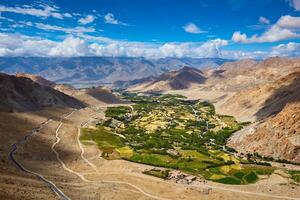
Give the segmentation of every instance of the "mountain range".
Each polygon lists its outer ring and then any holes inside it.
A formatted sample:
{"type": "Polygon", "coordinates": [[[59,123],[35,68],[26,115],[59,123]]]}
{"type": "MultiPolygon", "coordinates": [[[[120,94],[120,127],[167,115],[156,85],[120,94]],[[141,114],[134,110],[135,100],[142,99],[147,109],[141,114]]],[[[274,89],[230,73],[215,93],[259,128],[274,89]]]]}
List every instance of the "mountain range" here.
{"type": "Polygon", "coordinates": [[[78,87],[81,87],[106,84],[109,85],[119,81],[127,81],[146,78],[152,76],[158,76],[162,73],[178,69],[185,65],[201,69],[207,67],[218,67],[225,62],[232,61],[227,59],[215,58],[173,58],[151,59],[139,58],[117,57],[69,57],[71,58],[55,57],[51,58],[45,57],[0,57],[0,71],[10,74],[23,73],[36,74],[56,83],[64,83],[71,84],[78,87]]]}

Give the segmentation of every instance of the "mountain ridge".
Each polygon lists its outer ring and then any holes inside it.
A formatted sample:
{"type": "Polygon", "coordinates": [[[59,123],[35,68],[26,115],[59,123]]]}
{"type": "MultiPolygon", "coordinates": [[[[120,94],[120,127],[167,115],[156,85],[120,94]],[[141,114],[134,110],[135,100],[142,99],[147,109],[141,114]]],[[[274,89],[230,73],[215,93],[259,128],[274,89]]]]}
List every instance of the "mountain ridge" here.
{"type": "Polygon", "coordinates": [[[62,84],[71,84],[77,87],[83,87],[99,85],[101,84],[110,85],[114,82],[119,81],[127,81],[144,78],[151,76],[158,76],[165,72],[179,69],[181,66],[186,65],[198,68],[202,68],[210,66],[217,67],[223,63],[232,60],[217,58],[172,58],[150,59],[146,59],[142,57],[133,58],[123,57],[67,57],[63,58],[35,57],[0,57],[0,71],[10,74],[22,73],[26,73],[39,75],[51,81],[62,84]]]}
{"type": "Polygon", "coordinates": [[[33,111],[41,109],[47,107],[64,106],[74,108],[81,108],[85,106],[85,104],[76,99],[63,93],[56,90],[51,87],[41,85],[35,82],[28,78],[24,77],[19,77],[2,73],[0,73],[0,91],[1,95],[0,100],[0,111],[14,112],[17,111],[33,111]]]}

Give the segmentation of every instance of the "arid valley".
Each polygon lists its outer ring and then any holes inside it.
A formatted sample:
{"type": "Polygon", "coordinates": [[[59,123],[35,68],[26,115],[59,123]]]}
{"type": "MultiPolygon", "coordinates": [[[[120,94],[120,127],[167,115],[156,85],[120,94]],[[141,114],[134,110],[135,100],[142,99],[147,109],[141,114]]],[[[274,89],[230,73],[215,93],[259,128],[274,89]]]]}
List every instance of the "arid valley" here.
{"type": "MultiPolygon", "coordinates": [[[[1,93],[6,94],[1,101],[8,110],[1,112],[1,199],[54,199],[59,198],[70,199],[230,199],[238,197],[238,199],[274,199],[296,199],[300,196],[297,176],[289,173],[299,171],[299,156],[298,145],[299,129],[297,96],[298,92],[297,75],[300,65],[300,61],[295,59],[271,58],[258,63],[249,60],[223,64],[221,70],[213,71],[209,70],[203,71],[188,67],[161,76],[168,77],[160,82],[160,77],[156,80],[131,86],[127,89],[129,94],[122,90],[113,91],[103,87],[96,87],[88,89],[75,89],[70,86],[55,84],[37,76],[22,74],[15,76],[1,75],[2,81],[1,93]],[[225,149],[209,143],[203,138],[204,143],[197,146],[207,146],[194,152],[203,152],[199,158],[192,150],[187,162],[188,166],[196,166],[195,170],[189,168],[172,165],[167,161],[162,160],[159,166],[156,161],[147,161],[146,157],[139,162],[132,160],[133,153],[141,151],[122,137],[127,136],[126,124],[136,123],[135,127],[140,126],[148,135],[160,130],[172,130],[169,123],[175,121],[173,114],[166,118],[158,113],[151,118],[139,119],[137,117],[154,111],[151,105],[157,105],[157,97],[162,106],[159,110],[169,108],[172,114],[172,101],[177,107],[182,104],[181,112],[186,108],[188,113],[179,115],[177,131],[186,130],[190,134],[201,132],[201,123],[188,130],[184,123],[202,120],[208,121],[203,128],[213,134],[223,134],[219,131],[232,126],[234,132],[225,144],[225,149]],[[242,182],[229,183],[221,181],[222,177],[235,177],[231,173],[246,171],[253,170],[256,179],[247,183],[245,177],[242,182]],[[44,107],[29,96],[27,105],[18,99],[25,98],[21,91],[34,90],[31,94],[39,94],[48,99],[56,99],[44,107]],[[200,102],[213,102],[212,107],[216,107],[216,114],[207,114],[213,111],[194,105],[196,99],[200,102]],[[111,135],[109,139],[97,132],[93,133],[96,137],[83,137],[86,131],[100,130],[103,123],[108,127],[100,133],[111,135]],[[165,169],[174,176],[168,175],[164,178],[150,175],[144,172],[165,169]],[[124,140],[123,152],[113,147],[116,140],[124,140]],[[197,110],[201,119],[195,117],[185,102],[187,102],[197,110]],[[228,116],[234,116],[238,122],[247,122],[236,132],[235,119],[228,116]],[[288,71],[277,76],[276,67],[283,67],[288,71]],[[230,66],[242,65],[241,70],[232,72],[230,66]],[[213,166],[222,166],[219,172],[212,172],[213,166]],[[254,82],[252,72],[251,67],[257,67],[254,82]],[[264,105],[270,102],[279,105],[274,108],[264,105]],[[177,82],[185,85],[180,88],[172,88],[177,82]],[[242,75],[245,86],[241,86],[239,79],[242,75]],[[202,171],[197,170],[203,163],[207,163],[202,171]],[[271,88],[272,81],[281,83],[271,88]],[[256,113],[263,113],[264,117],[259,118],[256,113]],[[282,93],[282,87],[291,89],[282,93]],[[205,78],[204,84],[196,82],[205,78]],[[256,95],[262,90],[267,90],[261,95],[256,95]],[[199,164],[194,163],[194,159],[199,159],[199,164]],[[218,155],[210,153],[214,151],[219,151],[218,155]],[[144,126],[141,120],[148,120],[144,126]],[[267,128],[273,125],[272,132],[267,128]],[[259,170],[272,170],[263,173],[259,170]],[[212,175],[206,175],[209,169],[212,175]],[[164,96],[154,97],[160,93],[164,96]],[[278,76],[276,80],[269,78],[278,76]],[[237,150],[231,151],[229,146],[237,150]],[[144,102],[140,108],[139,102],[144,102]],[[121,114],[125,108],[125,115],[121,114]],[[206,157],[204,153],[210,152],[206,157]],[[232,107],[228,108],[229,103],[232,107]]],[[[166,148],[166,153],[159,153],[160,146],[151,146],[150,151],[151,155],[165,155],[170,158],[183,160],[183,155],[189,151],[179,149],[194,149],[198,147],[181,147],[177,144],[166,148]],[[174,154],[182,155],[177,158],[174,154]]],[[[211,141],[213,136],[206,136],[211,141]]],[[[143,152],[149,152],[146,148],[143,152]]]]}
{"type": "Polygon", "coordinates": [[[0,4],[0,200],[57,200],[233,200],[300,200],[300,0],[261,1],[239,0],[159,1],[117,0],[55,1],[2,0],[0,4]]]}

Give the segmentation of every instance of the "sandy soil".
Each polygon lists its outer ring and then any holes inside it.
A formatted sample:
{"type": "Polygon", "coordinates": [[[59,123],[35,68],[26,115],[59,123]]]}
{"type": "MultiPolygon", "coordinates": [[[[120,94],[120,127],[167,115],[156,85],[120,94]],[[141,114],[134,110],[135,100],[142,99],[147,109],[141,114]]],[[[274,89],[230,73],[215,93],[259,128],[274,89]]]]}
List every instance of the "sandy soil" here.
{"type": "Polygon", "coordinates": [[[27,168],[42,175],[56,184],[66,195],[72,199],[122,199],[127,200],[140,199],[218,199],[227,200],[236,199],[255,199],[259,200],[272,199],[293,199],[300,198],[300,187],[290,184],[284,177],[277,173],[253,185],[241,186],[232,186],[219,184],[210,182],[191,185],[183,185],[142,174],[143,170],[151,168],[151,166],[142,165],[121,160],[108,161],[100,157],[100,152],[95,145],[82,145],[78,143],[78,129],[81,125],[90,126],[89,122],[92,122],[104,117],[103,108],[103,104],[98,108],[86,108],[75,112],[66,119],[61,122],[60,116],[71,111],[70,109],[61,108],[29,113],[15,113],[13,114],[1,113],[1,120],[0,128],[1,132],[0,159],[1,163],[0,168],[0,199],[58,199],[56,195],[43,183],[32,176],[22,172],[15,167],[8,159],[8,154],[11,149],[11,145],[26,135],[30,130],[50,117],[53,118],[52,122],[46,125],[39,133],[29,140],[22,148],[18,149],[16,156],[17,160],[27,168]],[[208,188],[212,188],[211,192],[207,195],[202,192],[208,188]],[[54,152],[55,150],[58,154],[58,158],[54,152]]]}

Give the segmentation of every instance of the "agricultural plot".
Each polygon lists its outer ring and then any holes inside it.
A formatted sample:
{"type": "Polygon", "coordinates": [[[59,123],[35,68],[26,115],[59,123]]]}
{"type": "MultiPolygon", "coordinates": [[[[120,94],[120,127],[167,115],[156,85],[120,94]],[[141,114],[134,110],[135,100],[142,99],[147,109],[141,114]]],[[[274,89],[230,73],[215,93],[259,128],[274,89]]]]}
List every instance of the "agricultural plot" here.
{"type": "Polygon", "coordinates": [[[298,183],[300,183],[300,171],[293,170],[289,170],[291,171],[288,171],[289,175],[290,175],[291,179],[298,183]]]}
{"type": "MultiPolygon", "coordinates": [[[[169,169],[177,169],[190,174],[203,177],[210,180],[226,184],[247,184],[256,182],[261,174],[269,174],[273,172],[273,168],[265,166],[266,167],[242,164],[240,159],[233,156],[230,152],[232,149],[226,147],[226,142],[232,133],[242,128],[243,124],[236,121],[233,117],[217,115],[212,104],[206,102],[186,100],[183,96],[177,95],[152,95],[142,96],[130,93],[124,93],[123,98],[134,103],[133,110],[129,107],[124,106],[116,107],[109,107],[106,112],[106,120],[98,124],[96,129],[83,128],[83,133],[80,139],[84,142],[91,140],[97,143],[98,147],[103,151],[103,157],[110,159],[123,159],[131,161],[169,169]]],[[[147,171],[147,174],[155,176],[165,178],[167,171],[147,171]]]]}

